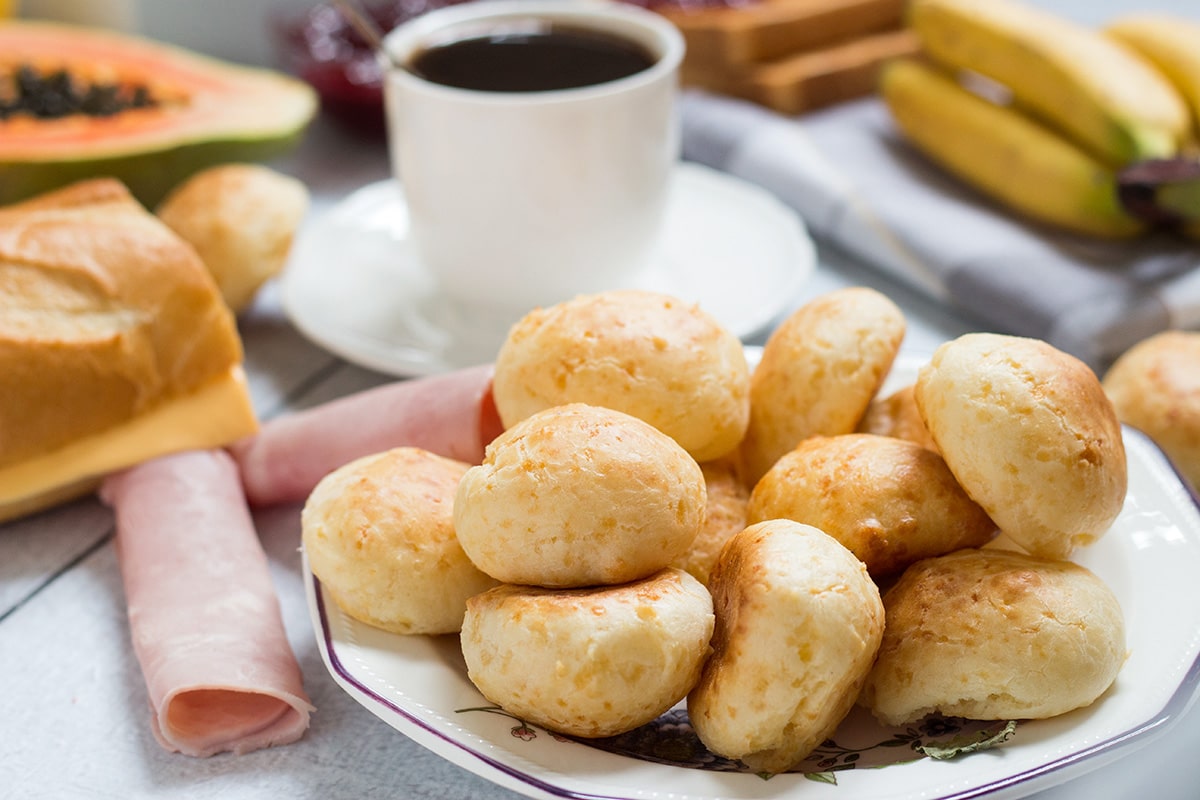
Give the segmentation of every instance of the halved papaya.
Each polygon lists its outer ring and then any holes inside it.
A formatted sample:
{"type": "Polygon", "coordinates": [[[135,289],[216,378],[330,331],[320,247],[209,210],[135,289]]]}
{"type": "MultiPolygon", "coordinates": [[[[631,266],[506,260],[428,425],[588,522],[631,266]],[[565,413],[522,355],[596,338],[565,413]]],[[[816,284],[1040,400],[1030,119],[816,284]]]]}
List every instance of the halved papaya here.
{"type": "Polygon", "coordinates": [[[0,20],[0,204],[19,200],[80,179],[103,176],[119,178],[147,207],[155,204],[172,188],[195,171],[220,163],[264,160],[285,152],[296,143],[317,111],[316,93],[305,83],[273,70],[234,64],[135,36],[56,23],[0,20]]]}

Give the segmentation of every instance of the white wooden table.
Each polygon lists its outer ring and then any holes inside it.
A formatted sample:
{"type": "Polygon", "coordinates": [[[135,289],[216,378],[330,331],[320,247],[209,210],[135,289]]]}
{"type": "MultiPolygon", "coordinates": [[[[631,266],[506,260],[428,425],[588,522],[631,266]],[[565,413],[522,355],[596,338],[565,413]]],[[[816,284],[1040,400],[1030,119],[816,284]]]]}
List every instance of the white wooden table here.
{"type": "MultiPolygon", "coordinates": [[[[348,697],[327,674],[319,656],[304,599],[300,562],[298,507],[260,512],[256,519],[271,564],[290,639],[303,671],[307,690],[317,708],[310,730],[300,742],[243,756],[220,756],[203,760],[165,753],[151,736],[144,684],[130,647],[122,589],[114,553],[112,515],[94,499],[88,499],[0,528],[0,798],[190,798],[436,798],[450,800],[515,796],[439,758],[392,730],[348,697]]],[[[304,339],[287,321],[272,284],[241,322],[256,409],[264,419],[393,379],[347,364],[304,339]]],[[[1200,710],[1194,709],[1148,745],[1082,777],[1038,795],[1048,800],[1087,800],[1148,795],[1160,800],[1195,800],[1200,794],[1200,710]]],[[[320,124],[297,154],[278,165],[304,179],[314,189],[314,214],[355,188],[388,175],[386,148],[320,124]]],[[[910,328],[905,348],[927,353],[940,342],[977,327],[870,271],[824,252],[819,270],[796,303],[843,285],[871,285],[889,294],[905,310],[910,328]]],[[[1064,2],[1070,10],[1098,17],[1108,15],[1082,3],[1064,2]]],[[[1173,4],[1186,14],[1193,0],[1173,4]]]]}

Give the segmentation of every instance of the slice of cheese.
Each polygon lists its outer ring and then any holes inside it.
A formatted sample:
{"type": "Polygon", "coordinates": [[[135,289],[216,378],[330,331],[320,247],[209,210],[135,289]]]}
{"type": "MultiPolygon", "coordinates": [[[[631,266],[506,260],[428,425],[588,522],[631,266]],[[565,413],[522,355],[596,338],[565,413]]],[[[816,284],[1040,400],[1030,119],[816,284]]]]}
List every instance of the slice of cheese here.
{"type": "Polygon", "coordinates": [[[234,366],[229,372],[190,395],[172,400],[119,426],[77,441],[45,455],[0,469],[0,523],[92,491],[108,473],[172,452],[219,447],[255,432],[258,426],[242,367],[234,366]]]}

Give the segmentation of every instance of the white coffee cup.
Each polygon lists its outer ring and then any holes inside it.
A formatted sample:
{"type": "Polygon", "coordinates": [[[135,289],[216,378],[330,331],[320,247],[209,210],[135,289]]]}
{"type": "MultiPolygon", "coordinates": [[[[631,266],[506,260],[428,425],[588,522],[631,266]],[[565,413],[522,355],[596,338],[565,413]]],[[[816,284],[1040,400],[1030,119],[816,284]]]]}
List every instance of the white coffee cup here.
{"type": "Polygon", "coordinates": [[[430,12],[390,32],[383,44],[392,65],[409,65],[417,54],[434,45],[525,24],[531,19],[571,28],[593,30],[639,43],[655,59],[651,67],[623,78],[583,87],[532,92],[500,92],[457,88],[429,81],[400,66],[387,69],[385,94],[392,161],[404,193],[409,216],[409,234],[418,255],[446,297],[468,308],[514,312],[625,284],[647,264],[662,224],[670,176],[679,156],[679,134],[675,103],[684,42],[678,30],[660,15],[629,5],[597,0],[479,0],[430,12]]]}

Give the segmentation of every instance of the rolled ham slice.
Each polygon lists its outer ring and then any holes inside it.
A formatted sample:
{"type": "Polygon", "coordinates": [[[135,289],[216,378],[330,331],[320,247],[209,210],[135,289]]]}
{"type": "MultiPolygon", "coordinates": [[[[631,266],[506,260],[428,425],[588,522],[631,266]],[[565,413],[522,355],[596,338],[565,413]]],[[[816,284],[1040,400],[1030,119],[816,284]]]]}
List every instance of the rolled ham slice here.
{"type": "Polygon", "coordinates": [[[493,367],[485,364],[434,376],[395,382],[352,394],[309,409],[275,418],[264,424],[258,433],[228,448],[238,463],[247,500],[255,507],[303,501],[325,474],[357,458],[401,446],[418,447],[442,456],[473,464],[481,462],[485,446],[503,430],[491,394],[493,367]]]}
{"type": "Polygon", "coordinates": [[[116,546],[125,592],[133,646],[148,690],[154,735],[167,750],[202,757],[222,752],[242,753],[298,740],[308,727],[312,707],[303,689],[300,669],[287,638],[268,566],[243,495],[236,464],[225,451],[189,451],[155,459],[108,477],[101,489],[101,498],[116,511],[116,546]]]}

